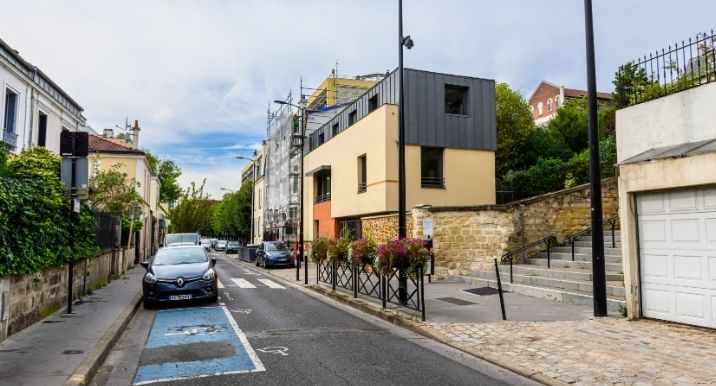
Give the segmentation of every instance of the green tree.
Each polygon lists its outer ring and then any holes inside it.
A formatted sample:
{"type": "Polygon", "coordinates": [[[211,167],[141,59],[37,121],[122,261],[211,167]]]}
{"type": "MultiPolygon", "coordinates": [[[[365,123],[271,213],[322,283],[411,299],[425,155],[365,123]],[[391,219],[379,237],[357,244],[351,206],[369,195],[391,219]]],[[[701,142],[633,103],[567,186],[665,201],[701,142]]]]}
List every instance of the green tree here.
{"type": "Polygon", "coordinates": [[[121,171],[122,163],[116,163],[106,170],[99,171],[92,176],[89,181],[91,206],[97,211],[125,217],[135,208],[137,204],[141,203],[141,199],[135,188],[135,181],[128,178],[127,174],[121,171]]]}
{"type": "Polygon", "coordinates": [[[166,159],[160,159],[152,154],[148,150],[144,150],[146,156],[151,168],[158,176],[161,182],[160,191],[160,202],[165,203],[170,207],[173,207],[182,195],[183,191],[178,181],[179,176],[183,173],[174,161],[166,159]]]}
{"type": "Polygon", "coordinates": [[[525,139],[535,132],[535,125],[528,104],[518,92],[514,91],[505,83],[499,83],[495,85],[496,101],[497,147],[495,158],[496,177],[500,178],[510,170],[525,167],[522,150],[525,144],[525,139]]]}
{"type": "Polygon", "coordinates": [[[218,235],[223,236],[227,236],[243,240],[247,240],[250,235],[251,219],[251,199],[252,181],[246,181],[237,192],[225,194],[220,202],[215,206],[211,216],[211,223],[213,231],[218,235]]]}
{"type": "Polygon", "coordinates": [[[177,205],[171,209],[168,217],[170,221],[170,232],[174,233],[183,232],[198,232],[205,235],[213,234],[213,230],[211,225],[212,209],[216,202],[208,198],[208,194],[204,192],[205,180],[197,187],[196,183],[192,182],[188,188],[183,193],[179,199],[177,205]]]}

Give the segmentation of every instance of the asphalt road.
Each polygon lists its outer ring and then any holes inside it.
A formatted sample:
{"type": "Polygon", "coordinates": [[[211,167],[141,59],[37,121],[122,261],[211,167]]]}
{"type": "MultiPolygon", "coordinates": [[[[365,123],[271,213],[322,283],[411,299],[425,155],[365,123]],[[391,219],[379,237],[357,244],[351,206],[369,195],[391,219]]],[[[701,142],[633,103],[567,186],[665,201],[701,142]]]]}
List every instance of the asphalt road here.
{"type": "MultiPolygon", "coordinates": [[[[155,310],[140,309],[92,381],[92,385],[129,385],[136,381],[149,379],[136,375],[161,362],[177,362],[181,365],[162,365],[162,372],[171,376],[157,379],[176,378],[187,363],[207,363],[203,377],[164,381],[157,384],[188,385],[287,385],[473,385],[536,384],[524,378],[433,341],[419,336],[314,294],[302,291],[246,263],[224,258],[222,254],[216,254],[219,279],[223,284],[220,303],[211,310],[202,305],[155,310]],[[204,320],[207,316],[192,316],[191,312],[208,312],[226,309],[247,339],[248,352],[256,353],[259,369],[244,354],[248,367],[255,366],[252,372],[218,375],[224,363],[241,362],[211,362],[244,350],[240,347],[234,349],[224,341],[196,342],[180,346],[153,347],[162,325],[173,322],[173,314],[204,320]]],[[[203,335],[194,328],[186,336],[203,335]]],[[[205,336],[209,338],[217,336],[210,330],[205,336]]],[[[202,326],[202,320],[197,320],[194,324],[202,326]]],[[[218,311],[214,314],[220,318],[223,314],[218,311]]]]}

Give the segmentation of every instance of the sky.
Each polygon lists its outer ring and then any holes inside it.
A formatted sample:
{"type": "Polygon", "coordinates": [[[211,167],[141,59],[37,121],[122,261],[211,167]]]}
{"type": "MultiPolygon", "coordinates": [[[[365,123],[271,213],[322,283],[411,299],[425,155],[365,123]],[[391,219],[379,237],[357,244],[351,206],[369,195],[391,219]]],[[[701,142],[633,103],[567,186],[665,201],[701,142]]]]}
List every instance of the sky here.
{"type": "MultiPolygon", "coordinates": [[[[180,182],[183,186],[206,179],[206,192],[219,199],[226,189],[238,189],[241,170],[247,162],[234,157],[249,157],[266,134],[267,112],[272,100],[299,95],[301,79],[306,87],[317,87],[338,63],[338,74],[350,76],[380,72],[397,68],[398,37],[396,0],[71,0],[0,0],[0,38],[20,52],[21,56],[45,72],[83,107],[88,122],[97,132],[138,119],[141,127],[140,146],[163,158],[174,160],[183,171],[180,182]]],[[[443,0],[403,0],[404,34],[412,36],[416,46],[404,55],[405,67],[505,81],[527,99],[541,79],[571,88],[586,88],[585,41],[583,0],[443,0]]],[[[621,64],[715,28],[716,0],[685,0],[679,3],[663,0],[594,0],[594,20],[598,90],[610,92],[615,70],[621,64]]]]}

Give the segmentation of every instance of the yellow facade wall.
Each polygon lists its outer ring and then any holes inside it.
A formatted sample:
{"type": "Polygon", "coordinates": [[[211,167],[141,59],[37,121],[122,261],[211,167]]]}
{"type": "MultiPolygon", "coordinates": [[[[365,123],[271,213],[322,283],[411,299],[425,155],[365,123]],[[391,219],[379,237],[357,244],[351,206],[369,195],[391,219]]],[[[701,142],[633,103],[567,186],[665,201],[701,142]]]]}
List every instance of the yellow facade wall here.
{"type": "MultiPolygon", "coordinates": [[[[398,211],[398,169],[397,120],[398,106],[385,104],[305,156],[303,170],[307,173],[322,166],[331,166],[331,218],[352,218],[398,211]],[[366,192],[358,194],[358,157],[366,155],[367,163],[366,192]]],[[[495,204],[494,152],[490,151],[446,148],[443,155],[443,173],[445,180],[445,188],[422,188],[420,180],[421,166],[420,146],[406,146],[406,205],[408,209],[419,204],[429,204],[433,206],[458,206],[495,204]]],[[[313,239],[314,176],[304,176],[304,230],[307,240],[313,239]]]]}
{"type": "Polygon", "coordinates": [[[375,81],[354,79],[350,79],[328,76],[307,100],[307,106],[311,106],[325,91],[326,101],[326,105],[330,106],[337,104],[336,95],[337,95],[336,90],[339,88],[353,88],[367,90],[373,87],[376,83],[375,81]]]}

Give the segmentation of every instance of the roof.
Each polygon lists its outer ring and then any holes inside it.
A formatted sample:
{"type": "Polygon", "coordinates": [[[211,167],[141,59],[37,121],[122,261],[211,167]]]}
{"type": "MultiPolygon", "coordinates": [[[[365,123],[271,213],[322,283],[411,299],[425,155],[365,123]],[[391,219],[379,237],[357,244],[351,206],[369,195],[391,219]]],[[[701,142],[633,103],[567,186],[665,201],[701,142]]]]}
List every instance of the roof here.
{"type": "Polygon", "coordinates": [[[143,155],[144,153],[142,150],[136,149],[126,144],[124,140],[104,137],[98,135],[90,134],[89,137],[89,151],[99,153],[129,154],[143,155]]]}
{"type": "MultiPolygon", "coordinates": [[[[587,95],[587,90],[568,88],[564,87],[564,98],[575,98],[582,97],[587,95]]],[[[551,86],[559,90],[561,87],[550,82],[542,80],[535,89],[532,93],[528,99],[529,102],[532,98],[539,89],[544,84],[551,86]]],[[[609,93],[601,92],[597,92],[597,99],[611,100],[613,96],[609,93]]]]}
{"type": "Polygon", "coordinates": [[[677,158],[691,156],[700,154],[716,152],[716,138],[706,140],[691,142],[675,145],[657,148],[653,148],[622,161],[620,164],[628,164],[662,159],[671,158],[677,158]]]}
{"type": "MultiPolygon", "coordinates": [[[[22,71],[36,83],[41,84],[35,77],[35,73],[40,78],[50,85],[61,95],[75,107],[80,113],[85,110],[60,87],[53,81],[44,72],[21,57],[18,52],[1,39],[0,40],[0,56],[4,56],[11,60],[9,61],[22,71]]],[[[50,95],[56,98],[50,91],[50,95]]]]}
{"type": "MultiPolygon", "coordinates": [[[[587,90],[565,88],[564,90],[564,94],[565,98],[569,98],[582,97],[587,95],[587,90]]],[[[597,97],[598,99],[602,99],[611,100],[612,98],[611,93],[597,92],[597,97]]]]}

